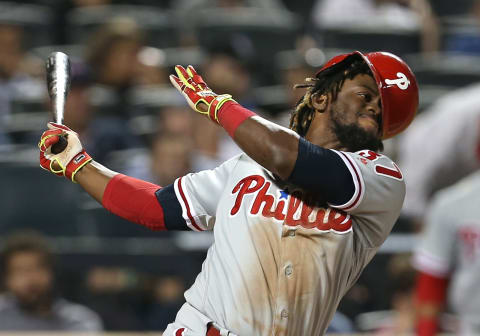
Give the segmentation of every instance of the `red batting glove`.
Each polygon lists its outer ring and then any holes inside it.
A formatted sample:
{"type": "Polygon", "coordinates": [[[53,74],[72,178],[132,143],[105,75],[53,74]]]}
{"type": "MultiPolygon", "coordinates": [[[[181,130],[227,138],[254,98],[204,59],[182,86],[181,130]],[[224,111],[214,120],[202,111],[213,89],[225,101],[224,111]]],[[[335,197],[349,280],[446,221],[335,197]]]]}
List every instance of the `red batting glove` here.
{"type": "Polygon", "coordinates": [[[40,151],[40,166],[44,169],[49,171],[59,176],[63,176],[75,183],[76,183],[74,179],[76,173],[84,166],[93,159],[86,153],[81,144],[77,133],[73,131],[66,126],[54,123],[48,123],[48,130],[43,133],[38,144],[38,147],[40,151]],[[57,154],[54,154],[50,151],[52,146],[59,141],[60,137],[65,137],[68,143],[65,149],[61,152],[57,154]]]}
{"type": "Polygon", "coordinates": [[[170,81],[175,88],[184,95],[190,107],[197,112],[205,115],[217,123],[219,122],[217,114],[222,105],[228,101],[234,101],[231,95],[227,94],[218,95],[211,90],[203,80],[201,76],[197,74],[193,66],[189,65],[186,69],[179,65],[175,66],[175,70],[178,76],[170,75],[170,81]],[[201,103],[205,103],[206,107],[202,107],[201,103]]]}

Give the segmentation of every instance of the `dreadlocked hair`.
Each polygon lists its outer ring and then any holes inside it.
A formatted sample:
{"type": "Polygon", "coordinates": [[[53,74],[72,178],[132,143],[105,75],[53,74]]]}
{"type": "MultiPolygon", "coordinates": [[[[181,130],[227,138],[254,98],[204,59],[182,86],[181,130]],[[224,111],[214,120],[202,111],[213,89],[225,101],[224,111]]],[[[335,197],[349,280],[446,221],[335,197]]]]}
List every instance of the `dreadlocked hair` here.
{"type": "Polygon", "coordinates": [[[368,66],[359,55],[352,55],[343,61],[323,71],[316,78],[307,78],[304,80],[308,83],[294,85],[294,89],[301,88],[307,88],[305,95],[298,101],[292,114],[290,119],[290,123],[289,127],[302,137],[306,135],[314,116],[315,110],[312,105],[311,98],[314,94],[324,94],[331,93],[332,100],[335,100],[346,79],[351,79],[360,74],[365,74],[372,75],[368,66]]]}

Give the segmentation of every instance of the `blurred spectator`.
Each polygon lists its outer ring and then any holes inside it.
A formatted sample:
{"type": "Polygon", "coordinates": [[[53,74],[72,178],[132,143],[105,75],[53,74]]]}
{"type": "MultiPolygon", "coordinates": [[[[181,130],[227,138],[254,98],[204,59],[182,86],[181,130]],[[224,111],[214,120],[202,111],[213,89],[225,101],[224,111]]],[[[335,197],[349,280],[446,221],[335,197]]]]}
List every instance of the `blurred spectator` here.
{"type": "Polygon", "coordinates": [[[377,269],[374,276],[378,277],[386,269],[386,274],[382,278],[382,284],[387,284],[386,288],[373,288],[374,295],[379,296],[383,295],[387,297],[387,306],[389,310],[379,310],[359,313],[356,320],[359,329],[372,335],[413,335],[415,320],[414,297],[415,271],[410,264],[411,254],[407,253],[392,255],[388,260],[386,265],[381,269],[377,269]]]}
{"type": "Polygon", "coordinates": [[[399,138],[399,154],[398,163],[403,172],[406,183],[406,196],[402,212],[420,225],[426,208],[430,198],[434,192],[451,184],[480,167],[480,108],[480,83],[454,91],[440,99],[427,110],[418,115],[411,125],[399,138]]]}
{"type": "Polygon", "coordinates": [[[289,127],[291,114],[293,110],[293,106],[296,106],[298,102],[306,92],[306,88],[295,88],[295,85],[303,83],[325,62],[325,54],[313,44],[305,47],[305,50],[300,49],[285,51],[277,54],[276,61],[280,82],[284,89],[284,94],[287,98],[284,103],[286,110],[280,112],[276,117],[276,122],[285,127],[289,127]]]}
{"type": "Polygon", "coordinates": [[[445,310],[447,301],[454,312],[459,315],[460,323],[460,328],[454,332],[458,335],[480,335],[480,293],[477,288],[480,280],[480,232],[479,211],[480,170],[476,172],[450,187],[437,193],[427,213],[424,232],[414,258],[414,265],[419,272],[417,287],[417,307],[418,331],[419,335],[435,335],[444,319],[439,315],[445,310]]]}
{"type": "Polygon", "coordinates": [[[194,123],[195,117],[194,119],[195,114],[192,113],[191,108],[186,105],[176,106],[164,106],[160,112],[160,118],[158,127],[160,132],[164,134],[172,134],[186,137],[191,139],[193,137],[195,125],[194,123]]]}
{"type": "MultiPolygon", "coordinates": [[[[92,85],[92,80],[90,72],[83,63],[72,63],[72,73],[70,91],[67,98],[63,123],[78,133],[85,147],[97,161],[108,164],[111,152],[128,149],[141,146],[138,138],[134,136],[128,127],[128,125],[121,117],[112,115],[103,115],[95,110],[91,103],[92,85]]],[[[125,167],[117,167],[121,169],[125,167]]]]}
{"type": "Polygon", "coordinates": [[[9,237],[4,247],[2,255],[2,278],[5,291],[0,297],[0,330],[17,331],[100,331],[102,327],[101,320],[94,312],[83,306],[72,303],[58,296],[54,290],[54,258],[46,242],[42,237],[32,233],[24,233],[9,237]]]}
{"type": "Polygon", "coordinates": [[[196,114],[195,117],[194,142],[194,150],[192,156],[192,163],[193,171],[212,169],[219,165],[220,163],[225,161],[240,153],[241,151],[222,128],[216,125],[203,116],[196,114]]]}
{"type": "Polygon", "coordinates": [[[474,0],[470,10],[463,22],[470,22],[470,25],[460,27],[450,34],[448,34],[445,43],[445,51],[457,53],[480,55],[480,0],[474,0]]]}
{"type": "Polygon", "coordinates": [[[154,301],[150,310],[148,318],[149,330],[164,330],[170,322],[174,320],[178,311],[184,303],[185,301],[183,294],[185,290],[185,284],[183,279],[177,276],[165,276],[158,279],[154,285],[153,291],[154,301]]]}
{"type": "Polygon", "coordinates": [[[412,31],[421,31],[422,39],[421,38],[422,51],[427,52],[437,51],[439,47],[439,30],[437,21],[427,0],[317,0],[316,4],[313,9],[312,18],[315,25],[320,28],[334,28],[338,27],[343,28],[350,26],[360,26],[372,28],[384,29],[389,28],[412,31]]]}
{"type": "Polygon", "coordinates": [[[54,25],[56,28],[54,31],[56,43],[61,44],[67,44],[73,42],[68,40],[69,30],[63,28],[67,26],[68,22],[67,23],[68,14],[72,9],[80,7],[107,5],[111,3],[111,0],[64,0],[62,1],[56,1],[54,8],[55,12],[55,18],[54,25]]]}
{"type": "Polygon", "coordinates": [[[112,266],[96,266],[89,270],[86,276],[86,286],[85,301],[99,313],[104,323],[105,329],[110,331],[127,330],[145,330],[147,326],[142,321],[141,311],[146,292],[148,288],[148,278],[132,269],[121,268],[112,266]]]}
{"type": "Polygon", "coordinates": [[[391,313],[388,318],[381,322],[375,334],[384,336],[391,335],[402,335],[413,334],[415,324],[414,291],[415,283],[415,271],[412,267],[410,262],[411,254],[399,254],[392,257],[388,266],[388,276],[390,285],[389,292],[391,295],[391,313]]]}
{"type": "MultiPolygon", "coordinates": [[[[249,28],[253,28],[259,24],[265,28],[270,24],[273,28],[285,22],[291,23],[292,26],[296,26],[296,18],[291,12],[287,10],[281,0],[180,0],[172,2],[172,8],[176,10],[182,23],[181,27],[182,43],[185,46],[199,43],[203,45],[208,41],[207,46],[215,45],[222,40],[228,40],[240,46],[246,51],[249,49],[255,49],[257,63],[262,63],[264,58],[269,56],[259,52],[262,46],[257,45],[253,46],[254,39],[248,36],[248,28],[244,31],[235,29],[243,26],[248,27],[248,23],[253,24],[249,28]],[[217,39],[209,39],[199,35],[197,29],[199,27],[211,27],[213,31],[214,36],[220,36],[215,33],[215,27],[225,27],[226,30],[222,37],[217,39]],[[228,25],[233,22],[233,26],[228,25]]],[[[277,45],[289,39],[284,35],[284,40],[276,41],[277,45]]],[[[271,43],[272,48],[275,47],[275,43],[271,43]]],[[[208,35],[208,30],[204,32],[208,35]]],[[[265,43],[265,40],[259,43],[265,43]]]]}
{"type": "Polygon", "coordinates": [[[147,151],[138,151],[129,157],[130,164],[127,168],[126,174],[164,186],[174,182],[176,178],[192,172],[192,157],[194,145],[193,139],[194,127],[199,125],[194,125],[195,115],[191,111],[189,107],[172,105],[163,107],[159,113],[155,133],[150,141],[150,149],[147,151]]]}
{"type": "Polygon", "coordinates": [[[99,85],[108,95],[111,113],[124,118],[128,118],[131,113],[128,98],[128,91],[137,83],[140,66],[138,55],[143,45],[143,38],[142,33],[134,21],[127,18],[118,18],[101,27],[98,32],[94,33],[88,46],[86,60],[91,69],[95,84],[99,85]]]}
{"type": "MultiPolygon", "coordinates": [[[[251,78],[249,70],[234,46],[227,44],[222,44],[211,50],[209,54],[208,60],[202,67],[203,77],[210,87],[214,92],[227,93],[231,94],[233,98],[247,108],[254,110],[256,109],[256,103],[252,95],[251,78]]],[[[240,150],[232,140],[220,127],[208,121],[208,119],[200,115],[195,115],[193,167],[194,171],[214,168],[226,160],[241,152],[240,150]]]]}
{"type": "Polygon", "coordinates": [[[152,181],[158,185],[165,186],[174,182],[176,178],[180,177],[192,172],[191,161],[191,152],[192,144],[189,138],[182,136],[167,133],[156,137],[153,143],[152,150],[152,157],[151,168],[153,177],[152,181]]]}
{"type": "Polygon", "coordinates": [[[44,83],[41,83],[29,75],[29,71],[34,71],[24,56],[24,52],[22,48],[23,34],[23,29],[19,26],[4,24],[0,23],[0,118],[0,145],[10,143],[10,139],[7,136],[5,127],[7,124],[12,112],[12,105],[14,100],[21,100],[30,97],[42,97],[45,91],[44,83]]]}
{"type": "Polygon", "coordinates": [[[136,79],[137,84],[146,86],[151,85],[161,85],[165,84],[170,85],[168,78],[168,71],[165,67],[165,63],[166,57],[165,53],[160,49],[152,47],[142,47],[137,56],[139,63],[138,76],[137,81],[136,79]]]}
{"type": "Polygon", "coordinates": [[[215,92],[227,92],[232,95],[234,99],[247,108],[251,109],[255,109],[255,102],[252,96],[252,79],[248,67],[249,55],[244,55],[240,49],[231,43],[219,43],[216,47],[209,50],[209,55],[206,62],[202,66],[203,77],[211,89],[215,92]]]}

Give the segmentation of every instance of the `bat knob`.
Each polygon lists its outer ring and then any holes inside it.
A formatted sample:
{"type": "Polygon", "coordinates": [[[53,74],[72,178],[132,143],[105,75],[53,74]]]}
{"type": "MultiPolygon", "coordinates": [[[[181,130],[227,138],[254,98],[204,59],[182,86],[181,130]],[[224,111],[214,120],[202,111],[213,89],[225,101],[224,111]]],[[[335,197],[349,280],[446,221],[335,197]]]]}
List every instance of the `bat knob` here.
{"type": "Polygon", "coordinates": [[[54,154],[58,154],[62,152],[67,146],[68,145],[68,141],[65,136],[61,135],[60,137],[59,135],[59,141],[52,145],[51,148],[51,153],[54,154]]]}

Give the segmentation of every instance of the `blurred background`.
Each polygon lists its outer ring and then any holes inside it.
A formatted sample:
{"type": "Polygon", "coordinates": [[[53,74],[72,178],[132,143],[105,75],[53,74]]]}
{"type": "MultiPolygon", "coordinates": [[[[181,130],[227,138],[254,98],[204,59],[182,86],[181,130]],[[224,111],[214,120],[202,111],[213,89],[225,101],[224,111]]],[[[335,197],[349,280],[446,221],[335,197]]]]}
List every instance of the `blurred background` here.
{"type": "MultiPolygon", "coordinates": [[[[424,216],[433,194],[479,169],[480,157],[480,0],[141,0],[137,1],[93,0],[35,0],[29,1],[0,1],[0,246],[2,250],[0,316],[6,308],[10,315],[0,320],[0,330],[64,330],[159,331],[165,328],[183,302],[183,291],[192,284],[213,239],[210,233],[178,232],[153,232],[109,214],[76,186],[39,169],[36,143],[47,122],[53,119],[46,89],[44,63],[51,51],[65,51],[72,61],[72,83],[66,106],[65,124],[77,132],[91,157],[114,170],[165,186],[186,173],[212,168],[240,151],[223,130],[190,111],[183,98],[170,85],[168,78],[175,64],[193,64],[216,93],[230,93],[242,105],[271,120],[287,126],[292,107],[305,92],[291,88],[313,74],[329,58],[341,52],[385,50],[403,57],[416,73],[420,88],[420,108],[418,117],[404,134],[386,142],[386,152],[403,170],[408,187],[404,210],[388,240],[340,305],[330,330],[337,332],[374,332],[385,335],[413,331],[415,272],[410,259],[425,227],[424,216]],[[46,321],[22,316],[22,311],[40,313],[54,310],[59,319],[46,321]]],[[[452,310],[442,320],[444,331],[455,331],[456,316],[452,310]]]]}

